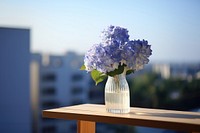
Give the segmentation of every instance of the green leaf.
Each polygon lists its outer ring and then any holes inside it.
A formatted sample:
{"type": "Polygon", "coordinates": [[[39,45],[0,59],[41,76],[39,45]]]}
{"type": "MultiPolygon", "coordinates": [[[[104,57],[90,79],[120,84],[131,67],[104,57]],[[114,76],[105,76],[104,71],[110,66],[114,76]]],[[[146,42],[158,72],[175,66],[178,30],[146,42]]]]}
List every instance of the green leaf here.
{"type": "Polygon", "coordinates": [[[135,72],[133,71],[135,70],[127,70],[126,75],[128,75],[135,72]]]}
{"type": "Polygon", "coordinates": [[[112,77],[116,75],[118,75],[122,73],[123,73],[124,69],[124,65],[121,65],[117,68],[119,69],[116,69],[113,71],[107,73],[107,75],[112,76],[112,77]]]}
{"type": "Polygon", "coordinates": [[[91,76],[94,81],[95,81],[96,85],[104,80],[107,76],[108,75],[104,75],[106,74],[100,72],[96,70],[92,70],[94,71],[91,71],[91,76]]]}
{"type": "Polygon", "coordinates": [[[80,69],[81,70],[85,70],[86,69],[85,65],[82,65],[80,69]]]}

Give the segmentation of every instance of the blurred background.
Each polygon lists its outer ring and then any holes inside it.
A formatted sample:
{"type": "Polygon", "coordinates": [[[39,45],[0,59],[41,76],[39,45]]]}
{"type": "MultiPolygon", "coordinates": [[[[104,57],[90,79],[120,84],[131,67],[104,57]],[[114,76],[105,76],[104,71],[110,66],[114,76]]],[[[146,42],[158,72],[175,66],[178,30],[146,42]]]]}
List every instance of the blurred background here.
{"type": "MultiPolygon", "coordinates": [[[[200,38],[200,0],[134,0],[107,0],[96,1],[88,0],[64,1],[42,0],[29,1],[21,0],[18,1],[10,0],[0,1],[0,119],[0,133],[12,133],[16,132],[23,133],[76,133],[76,122],[43,118],[41,114],[42,110],[85,103],[93,103],[104,104],[104,82],[96,86],[87,72],[78,70],[83,65],[84,53],[95,43],[99,43],[100,39],[101,31],[110,25],[122,26],[129,30],[130,39],[146,39],[152,47],[153,52],[149,64],[144,69],[133,74],[127,77],[130,86],[131,96],[131,106],[136,107],[167,109],[199,112],[200,108],[200,38]]],[[[132,126],[105,124],[97,123],[97,133],[168,133],[179,132],[163,129],[158,129],[143,127],[136,127],[132,126]]]]}

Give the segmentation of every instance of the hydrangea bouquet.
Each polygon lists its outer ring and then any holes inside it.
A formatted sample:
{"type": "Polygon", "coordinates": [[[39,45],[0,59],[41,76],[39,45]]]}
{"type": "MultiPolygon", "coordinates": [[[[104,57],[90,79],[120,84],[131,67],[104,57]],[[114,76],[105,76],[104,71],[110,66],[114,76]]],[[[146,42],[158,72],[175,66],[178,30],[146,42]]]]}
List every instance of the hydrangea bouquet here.
{"type": "Polygon", "coordinates": [[[112,25],[102,32],[102,40],[99,44],[94,44],[86,53],[84,59],[84,64],[81,68],[81,70],[86,70],[87,72],[91,72],[91,76],[96,83],[96,85],[100,82],[101,82],[108,76],[112,76],[118,75],[124,72],[125,71],[127,75],[143,68],[144,64],[146,64],[150,61],[148,59],[152,52],[151,47],[146,40],[130,40],[129,38],[128,29],[117,26],[112,26],[112,25]]]}

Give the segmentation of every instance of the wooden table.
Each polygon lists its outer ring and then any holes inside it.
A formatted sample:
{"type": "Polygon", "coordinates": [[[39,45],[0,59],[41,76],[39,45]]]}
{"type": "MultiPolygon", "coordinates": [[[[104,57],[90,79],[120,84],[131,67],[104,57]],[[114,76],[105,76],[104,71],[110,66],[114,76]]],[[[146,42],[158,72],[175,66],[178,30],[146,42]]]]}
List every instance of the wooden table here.
{"type": "Polygon", "coordinates": [[[175,111],[169,110],[152,109],[142,108],[136,108],[132,107],[130,113],[126,114],[117,114],[107,113],[104,105],[90,104],[80,104],[82,105],[78,105],[53,109],[43,111],[43,117],[51,118],[64,119],[73,120],[77,120],[77,133],[95,133],[95,123],[98,122],[117,124],[123,124],[137,126],[141,126],[159,128],[169,129],[176,130],[191,132],[200,132],[200,113],[196,112],[175,111]]]}

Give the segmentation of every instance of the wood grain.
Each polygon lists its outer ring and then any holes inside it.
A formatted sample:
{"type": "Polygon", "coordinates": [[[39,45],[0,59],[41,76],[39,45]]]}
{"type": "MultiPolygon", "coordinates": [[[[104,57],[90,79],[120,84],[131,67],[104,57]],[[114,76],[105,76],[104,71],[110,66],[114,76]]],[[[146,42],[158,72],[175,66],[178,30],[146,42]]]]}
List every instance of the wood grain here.
{"type": "Polygon", "coordinates": [[[138,108],[132,107],[130,113],[126,114],[114,114],[106,112],[105,107],[104,105],[90,104],[81,104],[83,105],[79,105],[46,110],[43,111],[43,117],[52,118],[75,120],[86,121],[101,122],[105,123],[122,124],[137,126],[140,126],[151,127],[168,129],[177,130],[191,132],[200,132],[200,113],[196,112],[175,111],[171,110],[152,109],[142,108],[138,108]]]}
{"type": "Polygon", "coordinates": [[[77,123],[77,133],[95,133],[95,122],[87,121],[78,120],[77,123]]]}

